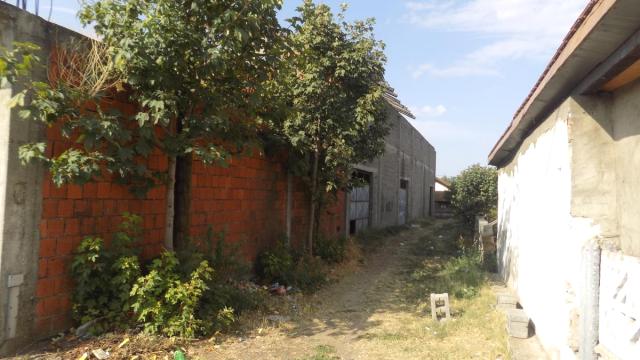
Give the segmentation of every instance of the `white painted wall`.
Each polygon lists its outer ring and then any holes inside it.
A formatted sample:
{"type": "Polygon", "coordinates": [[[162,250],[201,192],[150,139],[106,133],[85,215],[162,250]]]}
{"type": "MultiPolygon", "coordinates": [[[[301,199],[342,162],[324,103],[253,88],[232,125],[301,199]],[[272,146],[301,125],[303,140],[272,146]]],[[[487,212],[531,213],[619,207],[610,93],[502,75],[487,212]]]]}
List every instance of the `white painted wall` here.
{"type": "Polygon", "coordinates": [[[600,344],[609,352],[621,359],[640,359],[640,258],[623,255],[619,252],[603,251],[601,260],[600,307],[600,344]]]}
{"type": "Polygon", "coordinates": [[[598,235],[599,229],[587,219],[571,217],[571,152],[568,123],[571,113],[568,105],[564,104],[524,142],[518,154],[512,163],[499,171],[498,257],[499,267],[509,286],[516,291],[525,310],[535,324],[536,332],[543,345],[553,359],[575,359],[575,354],[571,347],[577,345],[578,318],[581,294],[581,261],[582,245],[588,240],[598,235]]]}

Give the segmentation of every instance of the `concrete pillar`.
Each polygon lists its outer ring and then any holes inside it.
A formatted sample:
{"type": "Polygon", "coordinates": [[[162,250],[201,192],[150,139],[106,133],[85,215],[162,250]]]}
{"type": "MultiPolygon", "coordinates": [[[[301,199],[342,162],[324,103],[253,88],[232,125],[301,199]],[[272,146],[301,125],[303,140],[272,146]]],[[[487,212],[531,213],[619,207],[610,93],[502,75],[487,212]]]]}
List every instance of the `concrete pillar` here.
{"type": "MultiPolygon", "coordinates": [[[[19,347],[33,340],[31,336],[34,324],[35,294],[38,266],[39,240],[39,226],[41,214],[43,168],[37,165],[22,166],[18,158],[18,147],[24,143],[42,141],[44,137],[43,127],[39,124],[19,119],[17,111],[8,109],[5,103],[19,90],[7,84],[0,91],[0,356],[12,353],[19,347]]],[[[44,47],[43,53],[48,53],[46,48],[49,28],[43,20],[0,1],[0,45],[6,48],[11,48],[14,41],[28,41],[44,47]]],[[[44,79],[46,75],[43,71],[34,76],[44,79]]]]}

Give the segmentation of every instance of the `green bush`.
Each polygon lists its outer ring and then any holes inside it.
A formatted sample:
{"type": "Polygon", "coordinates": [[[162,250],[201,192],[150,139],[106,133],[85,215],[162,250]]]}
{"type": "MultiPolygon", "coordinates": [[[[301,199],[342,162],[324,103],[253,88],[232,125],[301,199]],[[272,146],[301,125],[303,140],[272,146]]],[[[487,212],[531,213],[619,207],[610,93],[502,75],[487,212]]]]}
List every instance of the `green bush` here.
{"type": "Polygon", "coordinates": [[[297,287],[303,291],[310,292],[318,290],[323,285],[327,282],[326,266],[320,258],[310,256],[303,256],[298,259],[293,270],[293,272],[290,276],[292,279],[292,285],[297,287]]]}
{"type": "Polygon", "coordinates": [[[114,234],[110,247],[106,247],[103,240],[97,237],[88,237],[83,240],[77,249],[71,265],[71,274],[75,284],[73,295],[73,316],[76,321],[83,323],[94,321],[91,330],[94,334],[99,333],[115,328],[126,328],[131,322],[130,314],[132,305],[129,293],[136,280],[140,275],[140,266],[138,258],[132,246],[138,240],[141,233],[141,217],[125,213],[118,232],[114,234]]]}
{"type": "Polygon", "coordinates": [[[84,239],[78,248],[71,267],[71,272],[76,284],[73,297],[74,318],[81,323],[93,321],[91,332],[96,334],[116,328],[124,329],[138,323],[148,333],[192,338],[212,331],[223,330],[232,325],[240,312],[259,307],[264,301],[264,291],[240,288],[234,278],[247,271],[246,265],[242,260],[237,247],[224,244],[224,234],[219,234],[217,241],[213,246],[214,235],[211,229],[204,240],[190,243],[181,253],[166,252],[151,262],[149,268],[143,272],[134,246],[141,236],[141,217],[125,213],[118,232],[114,235],[110,246],[106,247],[103,239],[91,237],[84,239]],[[222,269],[222,276],[213,276],[215,265],[222,269]]]}
{"type": "Polygon", "coordinates": [[[347,248],[347,238],[343,237],[336,239],[331,239],[319,236],[314,245],[314,251],[315,255],[319,257],[328,263],[333,264],[344,262],[347,248]]]}
{"type": "Polygon", "coordinates": [[[497,194],[497,170],[492,167],[484,167],[476,164],[469,167],[456,177],[453,184],[452,197],[452,204],[457,215],[463,219],[468,224],[473,224],[476,215],[483,214],[491,216],[497,206],[498,195],[497,194]]]}
{"type": "Polygon", "coordinates": [[[228,244],[225,240],[225,232],[214,232],[210,225],[205,236],[200,238],[188,239],[185,248],[176,253],[184,271],[191,272],[204,260],[208,261],[215,270],[216,274],[215,281],[220,282],[225,282],[244,277],[249,273],[250,269],[247,263],[242,257],[240,253],[240,244],[228,244]]]}
{"type": "Polygon", "coordinates": [[[476,251],[471,251],[465,250],[460,256],[452,258],[445,264],[440,274],[443,278],[444,282],[448,284],[449,290],[455,297],[462,298],[469,298],[477,295],[480,287],[485,280],[485,276],[480,253],[476,251]]]}
{"type": "Polygon", "coordinates": [[[205,237],[189,239],[185,248],[178,253],[182,275],[186,276],[197,268],[202,261],[207,261],[215,270],[216,276],[206,284],[209,288],[202,297],[200,307],[197,313],[198,318],[205,320],[211,325],[208,331],[219,331],[228,330],[235,322],[239,314],[249,310],[255,310],[265,303],[265,297],[268,293],[257,289],[244,287],[237,280],[249,278],[249,267],[240,252],[240,244],[228,244],[225,240],[225,232],[214,232],[210,226],[205,237]]]}
{"type": "Polygon", "coordinates": [[[206,260],[202,261],[198,267],[185,278],[179,275],[179,260],[173,252],[164,252],[160,258],[154,260],[151,265],[148,274],[139,278],[131,290],[130,294],[133,300],[132,307],[139,322],[147,333],[193,338],[208,331],[210,324],[197,316],[202,297],[209,288],[207,283],[212,280],[214,271],[206,260]]]}
{"type": "Polygon", "coordinates": [[[315,291],[327,281],[326,272],[326,265],[321,258],[296,253],[282,242],[270,250],[265,251],[260,254],[256,262],[256,273],[261,280],[266,283],[279,282],[280,284],[293,286],[303,291],[315,291]]]}
{"type": "Polygon", "coordinates": [[[282,240],[272,249],[264,251],[258,255],[256,262],[256,273],[260,279],[268,283],[277,282],[289,285],[293,285],[293,274],[296,263],[294,254],[290,248],[282,240]]]}

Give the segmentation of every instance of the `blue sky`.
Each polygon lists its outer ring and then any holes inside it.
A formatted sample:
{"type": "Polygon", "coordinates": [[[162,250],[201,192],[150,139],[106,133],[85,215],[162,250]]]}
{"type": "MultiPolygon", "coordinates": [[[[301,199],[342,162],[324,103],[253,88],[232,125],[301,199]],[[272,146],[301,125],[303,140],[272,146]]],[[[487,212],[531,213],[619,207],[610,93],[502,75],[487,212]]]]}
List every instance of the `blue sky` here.
{"type": "MultiPolygon", "coordinates": [[[[401,101],[412,109],[417,119],[410,122],[437,148],[437,175],[454,175],[469,165],[476,163],[486,164],[487,155],[534,84],[570,27],[589,0],[350,0],[347,19],[377,18],[376,36],[385,42],[388,59],[386,78],[398,94],[401,101]]],[[[73,16],[78,8],[78,0],[53,0],[52,21],[81,32],[91,32],[82,29],[73,16]]],[[[285,0],[280,18],[292,16],[301,0],[285,0]]],[[[40,15],[46,18],[49,14],[49,1],[40,0],[40,15]]],[[[344,0],[323,0],[336,11],[344,0]]]]}

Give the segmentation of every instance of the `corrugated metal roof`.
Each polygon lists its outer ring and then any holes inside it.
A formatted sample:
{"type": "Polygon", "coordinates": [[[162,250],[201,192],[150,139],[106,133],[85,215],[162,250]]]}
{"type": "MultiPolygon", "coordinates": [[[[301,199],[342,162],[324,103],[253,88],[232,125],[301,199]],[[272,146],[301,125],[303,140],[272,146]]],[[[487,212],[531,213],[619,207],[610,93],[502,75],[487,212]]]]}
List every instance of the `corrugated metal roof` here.
{"type": "Polygon", "coordinates": [[[415,117],[410,110],[399,101],[398,96],[393,88],[387,83],[385,84],[386,90],[385,95],[383,95],[388,104],[397,111],[402,114],[412,119],[415,119],[415,117]]]}

